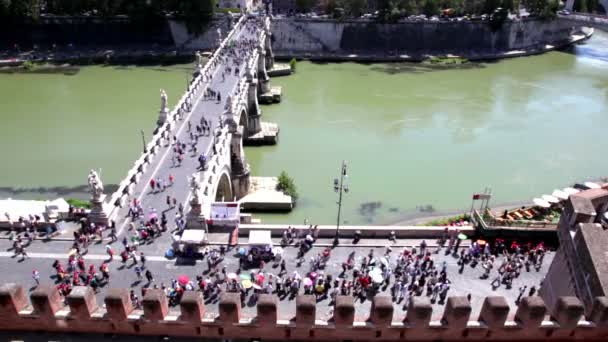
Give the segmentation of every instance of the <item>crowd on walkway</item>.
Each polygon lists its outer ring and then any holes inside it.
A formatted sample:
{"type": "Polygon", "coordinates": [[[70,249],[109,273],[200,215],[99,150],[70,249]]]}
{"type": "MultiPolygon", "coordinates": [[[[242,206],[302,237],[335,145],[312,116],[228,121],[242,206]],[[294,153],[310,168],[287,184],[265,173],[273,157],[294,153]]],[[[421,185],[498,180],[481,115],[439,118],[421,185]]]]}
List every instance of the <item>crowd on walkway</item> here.
{"type": "MultiPolygon", "coordinates": [[[[334,249],[330,246],[320,250],[316,247],[316,228],[312,226],[308,230],[299,234],[291,228],[285,230],[282,248],[270,246],[260,247],[240,246],[235,249],[239,264],[230,263],[231,270],[225,261],[230,250],[227,246],[207,247],[202,250],[202,259],[206,262],[193,277],[182,275],[165,282],[158,282],[146,265],[146,255],[137,248],[142,242],[137,239],[130,241],[124,236],[119,258],[115,258],[115,247],[106,245],[107,258],[98,265],[85,262],[83,255],[86,251],[88,239],[80,236],[69,251],[65,265],[58,259],[52,264],[58,288],[63,295],[69,294],[73,286],[89,286],[96,291],[110,282],[110,265],[119,261],[126,272],[134,271],[134,282],[132,286],[131,297],[137,307],[148,289],[152,288],[164,290],[173,306],[179,304],[183,292],[188,290],[201,291],[205,299],[211,301],[217,300],[222,292],[240,293],[243,302],[255,302],[261,293],[276,294],[281,300],[292,299],[299,294],[312,294],[320,301],[328,299],[331,306],[337,295],[353,296],[355,300],[363,302],[380,293],[385,293],[391,296],[394,302],[406,309],[411,298],[415,296],[427,296],[432,303],[444,304],[451,288],[453,274],[449,274],[447,261],[437,261],[440,253],[455,258],[459,267],[457,273],[476,272],[470,276],[486,283],[493,289],[502,286],[508,289],[523,272],[539,272],[546,252],[543,243],[533,244],[521,244],[515,241],[508,244],[500,239],[490,242],[478,240],[460,249],[459,229],[446,230],[435,246],[430,248],[424,239],[417,247],[396,249],[390,241],[385,248],[371,248],[365,255],[359,250],[351,252],[344,260],[333,260],[334,249]],[[298,249],[295,264],[286,259],[284,249],[298,249]],[[331,264],[340,266],[339,270],[327,266],[331,264]],[[144,282],[139,291],[134,288],[144,282]]],[[[519,289],[518,303],[523,295],[537,295],[537,284],[523,284],[519,289]]],[[[40,270],[33,270],[34,281],[39,284],[40,270]]],[[[392,233],[388,239],[395,242],[392,233]]]]}

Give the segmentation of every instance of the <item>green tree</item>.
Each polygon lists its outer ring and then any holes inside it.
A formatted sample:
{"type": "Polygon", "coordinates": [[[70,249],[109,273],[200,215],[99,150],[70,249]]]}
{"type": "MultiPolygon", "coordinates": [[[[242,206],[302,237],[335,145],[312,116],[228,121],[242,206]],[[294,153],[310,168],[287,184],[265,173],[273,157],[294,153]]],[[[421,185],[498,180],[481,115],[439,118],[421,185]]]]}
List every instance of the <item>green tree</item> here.
{"type": "Polygon", "coordinates": [[[345,9],[350,17],[359,17],[363,14],[367,7],[367,1],[365,0],[348,0],[350,1],[345,1],[345,9]]]}
{"type": "Polygon", "coordinates": [[[587,1],[585,0],[575,0],[573,7],[573,10],[579,12],[588,12],[587,3],[587,1]]]}
{"type": "Polygon", "coordinates": [[[419,14],[418,6],[415,0],[400,0],[398,4],[399,9],[400,9],[402,14],[407,16],[411,15],[415,15],[419,14]]]}
{"type": "Polygon", "coordinates": [[[422,10],[423,14],[429,17],[431,16],[438,15],[439,13],[439,5],[437,1],[435,0],[425,0],[422,10]]]}
{"type": "Polygon", "coordinates": [[[296,0],[296,10],[299,12],[303,13],[307,13],[311,11],[315,6],[316,4],[316,0],[296,0]]]}
{"type": "Polygon", "coordinates": [[[284,171],[282,171],[278,178],[277,190],[281,191],[287,195],[291,196],[294,203],[297,199],[299,195],[298,194],[296,186],[294,180],[284,171]]]}
{"type": "Polygon", "coordinates": [[[212,19],[216,6],[216,0],[181,0],[176,9],[176,14],[185,21],[187,27],[190,32],[197,33],[203,32],[212,19]]]}
{"type": "Polygon", "coordinates": [[[499,0],[485,0],[484,3],[483,13],[490,14],[492,14],[497,8],[501,7],[501,1],[499,0]]]}

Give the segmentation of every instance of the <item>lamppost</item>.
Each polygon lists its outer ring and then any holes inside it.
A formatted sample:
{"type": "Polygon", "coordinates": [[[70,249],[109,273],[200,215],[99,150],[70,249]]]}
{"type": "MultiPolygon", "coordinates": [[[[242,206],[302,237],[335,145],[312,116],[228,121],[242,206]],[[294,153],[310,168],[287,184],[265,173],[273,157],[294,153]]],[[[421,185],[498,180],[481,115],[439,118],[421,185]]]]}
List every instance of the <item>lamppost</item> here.
{"type": "Polygon", "coordinates": [[[141,132],[142,139],[143,151],[145,153],[147,153],[147,149],[145,139],[145,135],[144,130],[139,131],[141,132]]]}
{"type": "Polygon", "coordinates": [[[334,178],[334,191],[339,194],[338,200],[337,204],[338,204],[337,220],[336,231],[333,243],[334,246],[337,246],[339,243],[339,233],[341,210],[343,193],[348,193],[349,189],[348,184],[347,166],[346,161],[342,161],[340,174],[340,178],[334,178]]]}

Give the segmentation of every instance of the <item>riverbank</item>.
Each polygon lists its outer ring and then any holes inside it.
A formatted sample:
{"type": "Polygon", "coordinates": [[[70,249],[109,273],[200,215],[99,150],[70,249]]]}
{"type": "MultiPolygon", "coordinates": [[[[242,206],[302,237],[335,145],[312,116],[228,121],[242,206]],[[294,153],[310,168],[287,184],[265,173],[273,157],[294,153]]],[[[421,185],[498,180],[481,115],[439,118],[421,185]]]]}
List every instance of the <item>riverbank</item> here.
{"type": "MultiPolygon", "coordinates": [[[[422,62],[445,56],[441,55],[423,53],[415,54],[403,54],[399,55],[393,54],[357,53],[323,52],[324,51],[310,52],[286,51],[274,51],[275,59],[282,61],[288,61],[294,58],[301,60],[308,60],[316,62],[356,62],[371,63],[422,62]]],[[[472,52],[465,52],[455,55],[449,54],[450,58],[459,58],[479,62],[537,55],[565,48],[571,45],[581,43],[592,37],[594,30],[593,28],[583,28],[580,33],[572,35],[568,40],[554,44],[548,44],[541,46],[524,49],[495,52],[478,53],[472,52]]],[[[463,64],[459,62],[456,66],[463,64]]]]}
{"type": "MultiPolygon", "coordinates": [[[[544,36],[530,31],[541,30],[533,19],[510,23],[499,31],[490,33],[482,23],[434,23],[430,22],[383,25],[363,21],[335,22],[330,20],[318,21],[304,21],[292,19],[278,19],[273,25],[273,46],[275,58],[280,60],[301,59],[332,62],[350,61],[372,63],[397,62],[418,62],[443,56],[452,55],[472,61],[484,61],[541,54],[581,42],[591,37],[593,30],[584,28],[567,38],[563,33],[564,29],[557,23],[541,24],[549,25],[544,36]],[[478,36],[476,40],[456,45],[446,35],[452,26],[463,34],[478,36]],[[385,44],[396,39],[390,36],[403,32],[407,36],[428,36],[429,42],[405,43],[399,39],[389,45],[385,44]],[[360,34],[369,36],[369,46],[362,45],[362,40],[357,38],[360,34]],[[384,46],[376,46],[379,38],[386,41],[384,46]],[[374,37],[384,33],[388,37],[374,37]],[[520,34],[531,36],[521,39],[520,34]],[[430,31],[428,25],[436,25],[430,31]],[[370,25],[378,27],[369,30],[370,25]],[[520,25],[515,29],[510,27],[514,25],[520,25]],[[495,45],[494,41],[503,43],[495,45]],[[488,38],[488,34],[495,38],[488,38]]],[[[75,47],[71,44],[44,49],[22,50],[15,49],[0,51],[0,67],[17,67],[26,62],[81,65],[104,64],[164,64],[187,63],[194,61],[194,51],[209,49],[212,32],[208,31],[198,36],[189,35],[178,22],[171,21],[169,26],[173,36],[173,45],[165,41],[161,44],[100,45],[75,47]]]]}

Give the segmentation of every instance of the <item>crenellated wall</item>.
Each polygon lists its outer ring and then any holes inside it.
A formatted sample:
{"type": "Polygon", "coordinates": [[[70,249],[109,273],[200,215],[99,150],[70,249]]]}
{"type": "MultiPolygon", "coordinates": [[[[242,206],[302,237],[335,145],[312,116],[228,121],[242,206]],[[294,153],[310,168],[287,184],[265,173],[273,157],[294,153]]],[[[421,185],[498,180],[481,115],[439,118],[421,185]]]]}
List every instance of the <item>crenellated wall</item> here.
{"type": "Polygon", "coordinates": [[[230,339],[237,338],[276,340],[351,340],[355,341],[426,340],[604,340],[608,337],[608,297],[596,298],[592,312],[585,318],[583,306],[576,297],[561,297],[553,313],[548,312],[542,298],[537,296],[523,298],[516,312],[510,312],[505,297],[486,297],[478,317],[471,317],[472,308],[466,297],[449,297],[440,320],[432,320],[433,310],[427,297],[414,297],[411,301],[405,317],[396,317],[390,297],[374,296],[369,317],[359,317],[351,296],[338,296],[332,318],[327,321],[316,319],[316,297],[302,294],[296,298],[296,317],[282,318],[276,295],[262,294],[257,301],[257,315],[245,318],[241,311],[240,295],[236,293],[222,293],[219,305],[219,313],[210,318],[205,313],[205,306],[200,292],[188,291],[183,294],[179,310],[173,312],[162,290],[148,290],[142,301],[142,309],[134,310],[127,289],[109,289],[104,300],[105,307],[98,303],[92,290],[87,287],[75,287],[66,300],[67,306],[53,285],[41,285],[27,297],[25,288],[16,284],[5,284],[0,289],[0,330],[34,331],[183,336],[230,339]]]}

